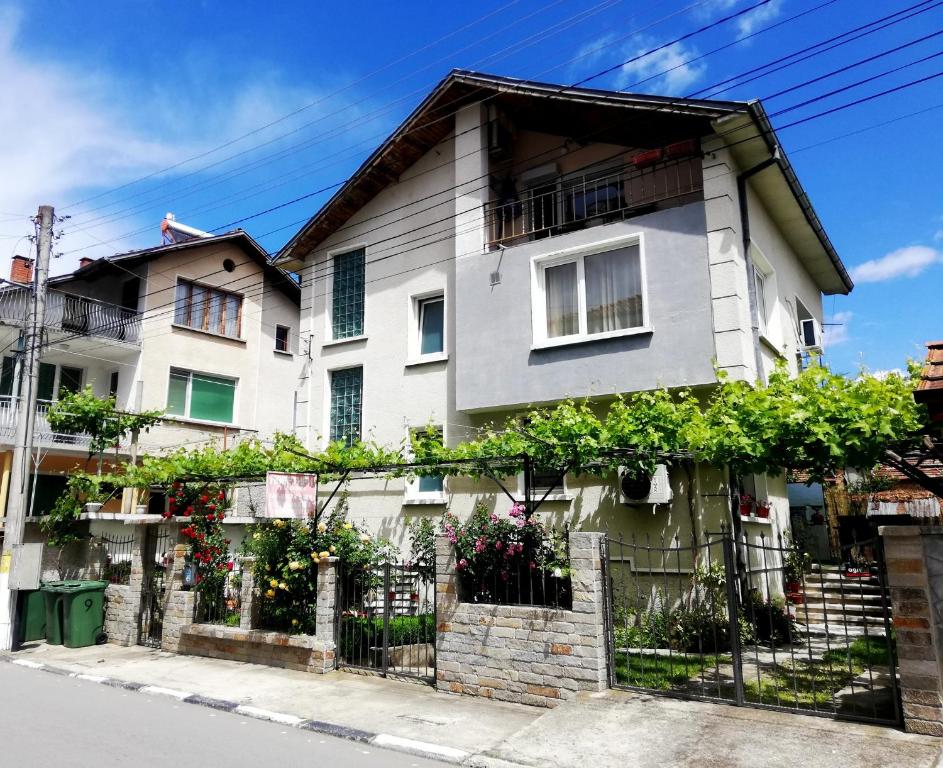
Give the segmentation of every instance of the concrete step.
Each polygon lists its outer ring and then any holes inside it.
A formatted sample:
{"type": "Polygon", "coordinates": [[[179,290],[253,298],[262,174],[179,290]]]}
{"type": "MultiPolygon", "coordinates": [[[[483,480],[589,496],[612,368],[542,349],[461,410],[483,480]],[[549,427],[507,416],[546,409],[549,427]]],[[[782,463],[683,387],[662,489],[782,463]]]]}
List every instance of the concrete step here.
{"type": "Polygon", "coordinates": [[[883,616],[851,616],[847,615],[843,616],[836,616],[810,610],[807,615],[804,611],[796,613],[796,621],[799,623],[820,624],[824,626],[827,618],[827,623],[830,628],[840,631],[841,626],[861,626],[865,624],[869,626],[879,626],[883,628],[884,624],[884,620],[883,616]]]}

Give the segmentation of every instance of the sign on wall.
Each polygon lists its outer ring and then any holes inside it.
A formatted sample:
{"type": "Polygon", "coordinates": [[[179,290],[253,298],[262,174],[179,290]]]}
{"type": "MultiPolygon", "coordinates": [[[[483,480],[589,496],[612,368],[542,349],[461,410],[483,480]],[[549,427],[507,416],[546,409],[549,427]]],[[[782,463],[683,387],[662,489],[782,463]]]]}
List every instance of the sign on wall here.
{"type": "Polygon", "coordinates": [[[266,500],[264,516],[272,518],[301,518],[314,517],[317,509],[317,475],[312,474],[269,472],[266,475],[266,500]]]}

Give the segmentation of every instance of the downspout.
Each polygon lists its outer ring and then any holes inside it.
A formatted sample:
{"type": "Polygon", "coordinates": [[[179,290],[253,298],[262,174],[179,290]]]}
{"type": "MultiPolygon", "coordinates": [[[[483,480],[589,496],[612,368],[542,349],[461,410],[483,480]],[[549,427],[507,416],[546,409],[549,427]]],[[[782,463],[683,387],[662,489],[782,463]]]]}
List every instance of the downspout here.
{"type": "Polygon", "coordinates": [[[747,180],[769,167],[779,163],[780,156],[778,145],[774,150],[772,156],[740,174],[736,177],[738,193],[743,247],[746,270],[748,293],[748,299],[752,330],[752,337],[756,369],[756,379],[765,383],[765,377],[763,371],[763,363],[760,344],[760,336],[754,267],[751,254],[751,242],[750,225],[747,192],[747,180]]]}

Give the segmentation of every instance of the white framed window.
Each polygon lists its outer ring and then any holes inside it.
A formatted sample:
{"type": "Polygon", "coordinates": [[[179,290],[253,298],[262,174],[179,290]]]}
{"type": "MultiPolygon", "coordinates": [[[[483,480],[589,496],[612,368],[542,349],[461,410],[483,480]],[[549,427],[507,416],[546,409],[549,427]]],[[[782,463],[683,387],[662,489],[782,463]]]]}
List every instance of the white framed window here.
{"type": "Polygon", "coordinates": [[[649,323],[642,236],[638,234],[538,256],[532,260],[532,309],[534,347],[544,347],[633,334],[650,331],[649,323]]]}
{"type": "MultiPolygon", "coordinates": [[[[532,501],[538,502],[546,496],[546,501],[570,501],[573,497],[567,487],[565,474],[562,478],[558,470],[546,470],[535,468],[533,475],[532,501]]],[[[525,490],[524,473],[520,472],[517,477],[518,487],[516,497],[522,502],[525,498],[525,490]]]]}
{"type": "Polygon", "coordinates": [[[754,264],[753,269],[753,274],[755,291],[758,322],[760,333],[765,335],[768,330],[768,326],[769,318],[767,306],[766,282],[767,278],[765,274],[754,264]]]}
{"type": "Polygon", "coordinates": [[[194,420],[225,424],[232,424],[234,420],[235,397],[237,381],[231,378],[216,376],[171,367],[169,380],[166,412],[171,415],[194,420]]]}
{"type": "Polygon", "coordinates": [[[291,335],[289,326],[279,324],[275,326],[274,343],[274,348],[276,352],[291,354],[291,335]]]}
{"type": "MultiPolygon", "coordinates": [[[[407,477],[406,482],[404,504],[446,504],[445,481],[444,476],[438,475],[407,477]]],[[[408,431],[407,448],[406,452],[409,459],[413,458],[412,446],[418,435],[425,436],[430,427],[411,428],[408,431]]],[[[444,431],[442,427],[435,427],[434,431],[438,431],[439,441],[444,440],[444,431]]]]}
{"type": "Polygon", "coordinates": [[[439,361],[447,358],[446,345],[446,306],[444,293],[439,291],[411,296],[410,301],[409,318],[410,336],[408,344],[408,359],[410,364],[439,361]]]}

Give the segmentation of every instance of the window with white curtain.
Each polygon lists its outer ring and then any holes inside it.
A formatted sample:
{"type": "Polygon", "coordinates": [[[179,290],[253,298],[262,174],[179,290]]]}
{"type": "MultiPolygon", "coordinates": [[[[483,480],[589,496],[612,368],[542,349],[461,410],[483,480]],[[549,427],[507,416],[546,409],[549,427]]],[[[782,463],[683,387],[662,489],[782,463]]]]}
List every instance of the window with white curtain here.
{"type": "Polygon", "coordinates": [[[604,250],[598,248],[559,253],[535,260],[534,340],[537,345],[550,345],[633,333],[646,329],[647,324],[641,242],[636,237],[632,240],[604,250]]]}

